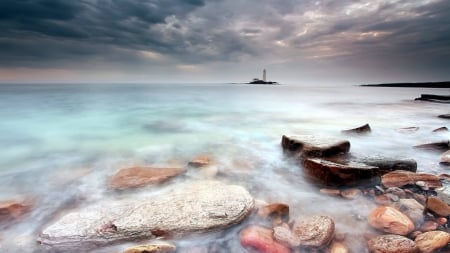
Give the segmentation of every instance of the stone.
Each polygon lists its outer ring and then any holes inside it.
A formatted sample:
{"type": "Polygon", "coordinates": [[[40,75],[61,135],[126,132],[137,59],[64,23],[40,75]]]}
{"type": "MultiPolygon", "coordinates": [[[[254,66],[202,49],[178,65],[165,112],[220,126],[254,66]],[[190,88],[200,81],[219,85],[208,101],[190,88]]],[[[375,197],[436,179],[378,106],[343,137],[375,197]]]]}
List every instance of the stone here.
{"type": "Polygon", "coordinates": [[[445,164],[450,165],[450,150],[445,152],[441,155],[440,159],[440,163],[442,164],[445,164]]]}
{"type": "Polygon", "coordinates": [[[450,239],[450,234],[442,231],[428,231],[430,232],[426,232],[419,235],[415,238],[415,242],[421,253],[431,253],[436,251],[444,247],[449,243],[450,239]]]}
{"type": "Polygon", "coordinates": [[[273,233],[272,229],[267,228],[253,225],[243,229],[240,233],[240,241],[241,245],[245,248],[250,248],[254,249],[258,252],[265,253],[290,253],[290,249],[282,244],[274,240],[273,233]]]}
{"type": "Polygon", "coordinates": [[[380,235],[369,240],[368,243],[369,252],[374,253],[419,253],[419,250],[414,241],[406,237],[398,235],[380,235]]]}
{"type": "Polygon", "coordinates": [[[288,221],[289,219],[289,205],[282,203],[273,203],[259,208],[257,212],[257,215],[264,218],[270,218],[274,219],[275,218],[279,218],[282,220],[288,221]]]}
{"type": "Polygon", "coordinates": [[[341,242],[333,241],[330,246],[329,249],[329,253],[348,253],[349,251],[349,250],[346,246],[346,245],[341,242]]]}
{"type": "Polygon", "coordinates": [[[198,156],[188,163],[188,166],[195,167],[195,168],[199,168],[204,167],[210,165],[212,160],[209,156],[205,155],[202,155],[198,156]]]}
{"type": "Polygon", "coordinates": [[[382,175],[393,171],[400,170],[415,172],[417,171],[417,162],[413,159],[403,159],[383,157],[366,157],[364,158],[356,158],[355,161],[361,163],[371,166],[378,167],[377,174],[381,176],[382,175]]]}
{"type": "Polygon", "coordinates": [[[422,149],[432,151],[439,151],[444,152],[450,150],[450,144],[449,140],[444,141],[430,143],[422,144],[414,146],[414,148],[418,149],[422,149]]]}
{"type": "Polygon", "coordinates": [[[390,187],[385,190],[385,193],[389,193],[397,196],[400,198],[406,198],[406,192],[402,189],[398,187],[390,187]]]}
{"type": "Polygon", "coordinates": [[[371,131],[370,125],[368,124],[366,124],[359,127],[347,130],[342,130],[342,133],[351,134],[361,134],[370,133],[371,131]]]}
{"type": "Polygon", "coordinates": [[[16,200],[10,199],[12,200],[6,200],[0,201],[0,222],[2,223],[14,221],[16,220],[27,213],[30,212],[33,204],[31,200],[16,200]]]}
{"type": "Polygon", "coordinates": [[[320,215],[316,215],[306,218],[307,219],[296,220],[294,224],[292,229],[294,236],[298,239],[301,246],[314,247],[324,247],[328,245],[334,237],[335,231],[335,224],[332,218],[325,216],[320,215]]]}
{"type": "Polygon", "coordinates": [[[439,128],[435,129],[431,132],[449,132],[449,129],[446,127],[441,127],[439,128]]]}
{"type": "Polygon", "coordinates": [[[395,208],[387,206],[379,206],[370,212],[368,217],[368,221],[371,226],[384,232],[393,234],[402,235],[406,235],[412,232],[415,228],[414,224],[409,217],[395,208]]]}
{"type": "Polygon", "coordinates": [[[341,196],[346,199],[355,199],[362,196],[363,194],[361,190],[357,188],[352,188],[350,189],[346,189],[341,191],[341,196]]]}
{"type": "Polygon", "coordinates": [[[147,245],[143,245],[133,246],[126,249],[123,253],[168,253],[175,252],[176,250],[176,246],[170,243],[164,242],[158,242],[156,243],[149,244],[147,245]]]}
{"type": "Polygon", "coordinates": [[[421,232],[425,232],[437,230],[439,226],[439,224],[437,222],[433,221],[427,221],[425,222],[421,225],[419,229],[421,232]]]}
{"type": "Polygon", "coordinates": [[[447,203],[436,197],[431,196],[429,197],[428,198],[426,204],[426,208],[434,213],[435,213],[441,216],[445,217],[450,215],[450,207],[447,203]]]}
{"type": "Polygon", "coordinates": [[[38,241],[42,244],[57,248],[81,248],[96,245],[111,244],[120,241],[127,241],[141,239],[149,239],[160,236],[182,236],[188,234],[205,232],[213,230],[224,229],[240,222],[252,212],[254,205],[254,200],[247,190],[241,186],[229,185],[216,181],[195,181],[171,186],[153,196],[144,196],[110,201],[106,200],[86,207],[75,208],[45,227],[38,237],[38,241]]]}
{"type": "Polygon", "coordinates": [[[408,134],[408,133],[412,133],[416,132],[421,128],[417,127],[403,127],[405,128],[401,128],[397,130],[398,132],[408,134]]]}
{"type": "Polygon", "coordinates": [[[450,119],[450,114],[443,114],[438,116],[440,118],[446,119],[450,119]]]}
{"type": "Polygon", "coordinates": [[[342,153],[347,153],[350,149],[350,142],[346,140],[337,139],[326,137],[317,137],[309,135],[294,136],[288,137],[283,134],[281,143],[284,150],[291,153],[298,154],[304,157],[327,157],[336,155],[342,153]]]}
{"type": "Polygon", "coordinates": [[[135,188],[144,186],[152,184],[159,184],[165,182],[171,178],[181,174],[185,172],[185,169],[181,168],[166,168],[144,167],[132,167],[119,170],[115,175],[110,178],[108,185],[110,189],[122,190],[130,188],[135,188]]]}
{"type": "Polygon", "coordinates": [[[439,178],[439,177],[431,174],[423,173],[416,173],[408,171],[399,170],[397,171],[389,172],[381,177],[381,182],[386,188],[393,187],[401,187],[409,184],[414,185],[419,181],[423,181],[425,185],[429,188],[437,188],[443,186],[439,178]]]}
{"type": "Polygon", "coordinates": [[[341,191],[339,189],[323,188],[321,190],[320,188],[320,193],[330,196],[337,197],[337,196],[341,196],[341,191]]]}
{"type": "Polygon", "coordinates": [[[414,223],[416,227],[421,225],[424,221],[424,217],[423,212],[424,214],[425,207],[414,199],[400,199],[399,201],[394,203],[394,207],[395,207],[403,213],[407,215],[414,223]]]}
{"type": "Polygon", "coordinates": [[[446,184],[445,185],[439,188],[436,188],[435,190],[437,194],[437,197],[441,200],[445,202],[450,205],[450,185],[446,184]]]}
{"type": "Polygon", "coordinates": [[[376,172],[377,167],[370,166],[360,163],[351,162],[347,164],[340,164],[318,158],[308,158],[303,161],[303,170],[306,177],[313,182],[321,185],[338,187],[345,186],[372,185],[379,183],[379,177],[377,177],[376,172]]]}
{"type": "Polygon", "coordinates": [[[275,228],[274,226],[274,231],[273,235],[276,241],[280,242],[281,243],[290,247],[297,247],[300,245],[300,241],[299,238],[296,237],[289,228],[290,227],[280,226],[276,226],[275,228]]]}

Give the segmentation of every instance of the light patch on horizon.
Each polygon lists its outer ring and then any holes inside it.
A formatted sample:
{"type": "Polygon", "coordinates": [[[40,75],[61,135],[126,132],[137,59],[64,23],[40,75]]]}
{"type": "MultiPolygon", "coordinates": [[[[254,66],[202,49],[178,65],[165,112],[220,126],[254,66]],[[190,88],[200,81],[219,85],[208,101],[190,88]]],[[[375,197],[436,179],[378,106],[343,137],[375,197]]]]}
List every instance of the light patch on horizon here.
{"type": "Polygon", "coordinates": [[[176,68],[183,71],[194,72],[202,70],[202,68],[201,67],[197,65],[185,64],[179,64],[181,65],[176,65],[176,68]]]}
{"type": "Polygon", "coordinates": [[[151,51],[147,50],[140,50],[142,51],[138,51],[140,55],[141,55],[146,58],[154,60],[161,60],[165,58],[163,55],[156,52],[151,51]]]}

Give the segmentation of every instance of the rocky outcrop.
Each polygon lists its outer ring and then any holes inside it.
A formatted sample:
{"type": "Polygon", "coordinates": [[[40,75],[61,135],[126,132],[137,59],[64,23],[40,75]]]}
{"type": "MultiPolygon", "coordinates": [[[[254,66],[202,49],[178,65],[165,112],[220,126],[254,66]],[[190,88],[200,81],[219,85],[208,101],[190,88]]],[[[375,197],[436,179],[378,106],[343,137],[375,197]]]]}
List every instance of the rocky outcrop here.
{"type": "Polygon", "coordinates": [[[79,249],[93,245],[109,244],[120,241],[143,238],[147,239],[158,236],[182,235],[197,232],[202,232],[226,228],[241,221],[249,215],[254,205],[253,197],[242,186],[228,185],[215,181],[196,181],[175,186],[155,196],[103,202],[83,208],[72,210],[45,228],[39,236],[38,241],[43,244],[58,248],[66,248],[75,247],[79,249]]]}
{"type": "Polygon", "coordinates": [[[355,128],[346,130],[342,130],[342,133],[349,134],[364,134],[372,132],[369,124],[365,124],[365,125],[355,128]]]}
{"type": "Polygon", "coordinates": [[[415,228],[414,224],[409,217],[395,208],[387,206],[381,206],[376,208],[369,214],[368,219],[369,224],[373,227],[382,231],[393,234],[402,235],[406,235],[412,232],[415,228]]]}
{"type": "Polygon", "coordinates": [[[416,246],[415,242],[406,237],[398,235],[383,235],[375,237],[369,240],[368,243],[369,252],[374,253],[418,253],[419,251],[418,247],[416,246]]]}
{"type": "Polygon", "coordinates": [[[287,137],[283,134],[281,143],[284,150],[289,153],[303,156],[304,157],[327,157],[335,155],[342,153],[347,153],[350,149],[350,142],[346,140],[324,137],[317,137],[309,135],[304,135],[287,137]]]}
{"type": "Polygon", "coordinates": [[[176,176],[185,172],[185,169],[181,168],[166,168],[144,167],[132,167],[128,168],[122,169],[115,174],[115,175],[111,177],[108,183],[108,187],[111,189],[122,190],[130,188],[134,188],[141,187],[146,185],[163,183],[171,178],[176,176]]]}

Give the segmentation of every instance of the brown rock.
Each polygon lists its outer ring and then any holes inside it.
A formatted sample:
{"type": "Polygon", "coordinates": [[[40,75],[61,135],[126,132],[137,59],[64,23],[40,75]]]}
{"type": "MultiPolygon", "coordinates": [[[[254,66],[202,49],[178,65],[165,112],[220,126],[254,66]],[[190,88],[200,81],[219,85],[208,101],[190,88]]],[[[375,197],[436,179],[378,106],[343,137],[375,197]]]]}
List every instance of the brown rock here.
{"type": "Polygon", "coordinates": [[[209,156],[205,155],[200,155],[188,163],[188,167],[189,166],[197,168],[204,167],[210,165],[212,159],[209,156]]]}
{"type": "Polygon", "coordinates": [[[329,249],[329,253],[348,253],[349,251],[349,250],[346,246],[346,245],[341,242],[333,241],[330,246],[329,249]]]}
{"type": "Polygon", "coordinates": [[[450,165],[450,150],[445,152],[441,155],[440,159],[440,163],[442,164],[445,164],[450,165]]]}
{"type": "Polygon", "coordinates": [[[397,171],[389,172],[381,177],[381,182],[386,188],[393,187],[399,187],[404,186],[410,184],[414,185],[419,181],[423,181],[425,186],[431,188],[435,188],[443,186],[440,181],[439,177],[430,174],[422,173],[416,173],[408,171],[399,170],[397,171]]]}
{"type": "Polygon", "coordinates": [[[417,253],[419,252],[418,248],[415,243],[411,240],[403,236],[397,235],[383,235],[375,237],[369,240],[368,243],[369,252],[374,253],[417,253]]]}
{"type": "Polygon", "coordinates": [[[301,246],[316,247],[322,247],[326,246],[330,243],[334,236],[335,230],[335,226],[334,222],[330,217],[326,216],[322,216],[316,215],[317,216],[312,216],[306,219],[300,220],[295,222],[293,228],[293,233],[296,238],[298,238],[301,246]]]}
{"type": "Polygon", "coordinates": [[[249,247],[254,249],[258,252],[265,253],[290,253],[290,249],[274,240],[273,235],[273,231],[270,229],[258,226],[253,225],[244,229],[240,233],[240,242],[243,247],[249,247]]]}
{"type": "Polygon", "coordinates": [[[123,253],[166,253],[175,252],[176,250],[176,246],[170,243],[162,242],[152,244],[135,246],[127,248],[123,253]]]}
{"type": "Polygon", "coordinates": [[[283,135],[281,144],[284,150],[292,153],[299,154],[306,157],[327,157],[335,155],[342,153],[347,153],[350,148],[350,142],[346,140],[341,140],[337,139],[320,137],[316,137],[308,135],[287,137],[283,135]]]}
{"type": "Polygon", "coordinates": [[[450,143],[447,139],[447,141],[436,142],[432,143],[422,144],[414,146],[414,148],[427,150],[434,151],[441,151],[446,152],[444,151],[450,150],[450,143]]]}
{"type": "Polygon", "coordinates": [[[274,233],[273,235],[275,239],[276,240],[281,243],[290,247],[297,247],[300,245],[300,241],[292,232],[288,227],[282,226],[278,226],[274,227],[274,233]]]}
{"type": "Polygon", "coordinates": [[[418,229],[422,232],[425,232],[437,230],[437,229],[439,225],[437,222],[433,221],[427,221],[422,224],[422,226],[418,229]]]}
{"type": "Polygon", "coordinates": [[[322,188],[321,190],[320,188],[320,193],[335,197],[340,196],[341,194],[340,190],[338,189],[332,189],[326,188],[322,188]]]}
{"type": "Polygon", "coordinates": [[[400,198],[406,198],[406,192],[402,189],[398,187],[390,187],[385,190],[385,193],[389,193],[397,196],[400,198]]]}
{"type": "Polygon", "coordinates": [[[410,218],[395,208],[387,206],[381,206],[376,208],[370,213],[368,217],[368,221],[371,226],[375,228],[383,231],[389,233],[400,235],[406,235],[413,231],[415,227],[413,223],[410,218]]]}
{"type": "Polygon", "coordinates": [[[447,132],[450,130],[446,127],[441,127],[439,128],[435,129],[431,132],[447,132]]]}
{"type": "Polygon", "coordinates": [[[355,128],[347,130],[343,130],[342,132],[348,134],[358,134],[369,133],[371,132],[371,128],[370,128],[369,124],[365,124],[365,125],[355,128]]]}
{"type": "Polygon", "coordinates": [[[376,176],[376,167],[370,166],[364,164],[351,162],[347,164],[340,164],[317,158],[309,158],[304,160],[303,165],[303,169],[306,177],[310,180],[321,185],[332,186],[349,186],[378,184],[380,178],[376,176]]]}
{"type": "Polygon", "coordinates": [[[400,170],[415,172],[417,171],[417,162],[413,159],[402,159],[382,157],[367,157],[365,158],[356,158],[355,161],[361,163],[378,168],[377,173],[380,176],[393,171],[400,170]]]}
{"type": "Polygon", "coordinates": [[[398,202],[394,203],[394,206],[403,213],[407,215],[414,223],[416,226],[420,226],[423,222],[424,221],[424,217],[423,212],[424,214],[425,207],[418,202],[414,199],[400,199],[398,202]]]}
{"type": "Polygon", "coordinates": [[[0,222],[6,222],[13,221],[19,218],[30,211],[32,206],[32,201],[30,200],[2,200],[4,201],[0,201],[0,222]]]}
{"type": "Polygon", "coordinates": [[[426,204],[426,208],[431,211],[441,216],[443,216],[445,217],[450,215],[450,207],[448,204],[436,197],[431,196],[429,197],[428,198],[426,204]]]}
{"type": "Polygon", "coordinates": [[[185,172],[185,169],[181,168],[165,168],[143,167],[133,167],[129,168],[122,169],[116,173],[113,177],[111,177],[108,184],[109,188],[121,190],[131,188],[135,188],[140,187],[151,184],[159,184],[169,180],[169,179],[185,172]]]}
{"type": "Polygon", "coordinates": [[[442,231],[430,231],[419,235],[415,238],[415,242],[421,253],[430,253],[434,252],[439,249],[442,248],[448,244],[450,240],[450,234],[442,231]]]}
{"type": "Polygon", "coordinates": [[[258,209],[257,214],[258,216],[266,218],[273,218],[271,219],[277,218],[281,218],[281,220],[289,221],[289,205],[282,203],[274,203],[262,207],[258,209]]]}
{"type": "Polygon", "coordinates": [[[362,196],[363,194],[361,190],[357,188],[353,188],[349,189],[346,189],[341,191],[341,196],[347,199],[355,199],[362,196]]]}

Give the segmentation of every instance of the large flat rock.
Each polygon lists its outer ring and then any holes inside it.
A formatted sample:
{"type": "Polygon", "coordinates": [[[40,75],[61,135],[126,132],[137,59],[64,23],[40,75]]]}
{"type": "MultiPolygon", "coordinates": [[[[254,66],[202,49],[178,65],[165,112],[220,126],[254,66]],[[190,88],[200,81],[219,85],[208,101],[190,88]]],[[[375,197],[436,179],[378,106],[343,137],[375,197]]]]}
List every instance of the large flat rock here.
{"type": "Polygon", "coordinates": [[[304,135],[292,136],[288,137],[283,134],[281,143],[284,150],[294,154],[299,154],[304,157],[324,157],[333,156],[342,153],[347,153],[350,149],[350,142],[346,140],[320,136],[304,135]]]}
{"type": "Polygon", "coordinates": [[[240,186],[228,185],[215,181],[197,181],[174,186],[170,189],[155,196],[135,199],[109,201],[105,201],[83,208],[73,210],[66,214],[44,229],[37,240],[46,245],[59,248],[81,248],[114,243],[120,241],[126,241],[143,238],[147,239],[158,236],[164,236],[181,235],[212,230],[221,229],[240,222],[249,215],[254,206],[254,200],[247,190],[240,186]]]}

